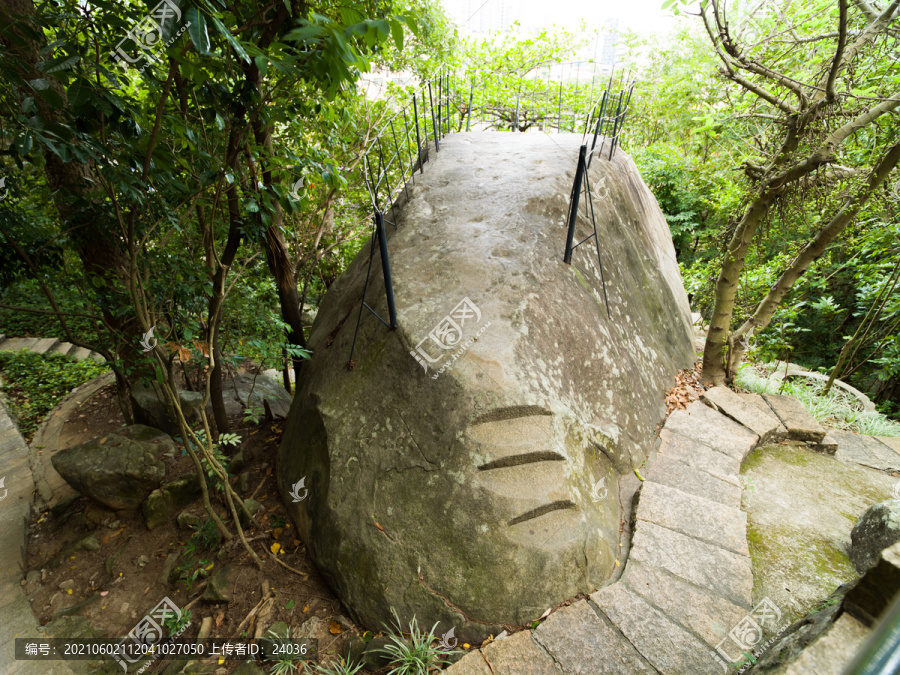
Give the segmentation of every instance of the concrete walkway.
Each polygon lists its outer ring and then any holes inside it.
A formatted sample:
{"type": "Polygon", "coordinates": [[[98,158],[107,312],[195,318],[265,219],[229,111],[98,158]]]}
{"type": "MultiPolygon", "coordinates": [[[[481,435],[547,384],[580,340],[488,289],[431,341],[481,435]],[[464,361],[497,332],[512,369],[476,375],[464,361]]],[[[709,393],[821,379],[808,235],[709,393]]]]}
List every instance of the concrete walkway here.
{"type": "Polygon", "coordinates": [[[78,347],[67,342],[61,342],[54,338],[8,338],[0,333],[0,351],[15,351],[23,349],[40,354],[47,354],[58,353],[72,356],[79,361],[89,357],[103,363],[104,358],[99,354],[82,347],[78,347]]]}
{"type": "MultiPolygon", "coordinates": [[[[825,443],[827,432],[794,399],[736,394],[728,389],[714,388],[685,410],[672,413],[660,434],[662,442],[658,455],[645,472],[636,507],[632,547],[621,579],[552,614],[536,629],[523,631],[471,652],[446,671],[454,675],[518,675],[573,674],[586,675],[648,673],[667,675],[720,674],[728,670],[726,662],[740,660],[742,651],[735,639],[752,620],[768,631],[777,629],[782,612],[765,600],[752,607],[753,576],[746,535],[747,515],[741,509],[740,465],[757,445],[785,439],[802,440],[822,451],[841,454],[847,439],[837,445],[825,443]]],[[[900,466],[900,453],[876,438],[855,442],[876,448],[883,463],[900,466]]]]}

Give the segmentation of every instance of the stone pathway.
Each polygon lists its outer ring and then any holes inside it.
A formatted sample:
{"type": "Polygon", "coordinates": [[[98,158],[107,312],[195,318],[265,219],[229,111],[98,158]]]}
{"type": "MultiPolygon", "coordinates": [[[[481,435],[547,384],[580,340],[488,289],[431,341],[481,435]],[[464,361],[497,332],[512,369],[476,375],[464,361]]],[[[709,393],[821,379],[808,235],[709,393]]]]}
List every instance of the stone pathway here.
{"type": "MultiPolygon", "coordinates": [[[[4,478],[6,494],[0,502],[0,666],[4,673],[64,675],[73,673],[63,661],[16,661],[14,657],[15,649],[15,638],[42,637],[37,621],[19,583],[24,577],[26,533],[31,512],[32,496],[35,488],[29,463],[29,449],[4,406],[0,401],[0,478],[4,478]]],[[[0,495],[4,495],[4,489],[0,489],[0,495]]]]}
{"type": "Polygon", "coordinates": [[[69,355],[80,361],[89,357],[103,363],[104,358],[99,354],[82,347],[78,347],[67,342],[61,342],[54,338],[8,338],[0,333],[0,351],[14,351],[25,349],[35,353],[42,354],[58,353],[69,355]]]}
{"type": "Polygon", "coordinates": [[[757,445],[785,439],[806,441],[814,448],[864,464],[876,456],[879,463],[900,466],[900,450],[883,441],[851,434],[852,441],[837,433],[836,444],[825,437],[831,435],[792,397],[741,395],[717,386],[685,410],[673,412],[660,433],[662,443],[657,456],[645,472],[635,511],[633,544],[621,579],[552,614],[535,630],[525,630],[473,651],[447,670],[454,675],[506,675],[658,673],[662,675],[721,674],[726,665],[714,650],[720,645],[736,660],[738,648],[725,637],[752,612],[753,575],[747,540],[747,515],[741,509],[740,465],[757,445]]]}

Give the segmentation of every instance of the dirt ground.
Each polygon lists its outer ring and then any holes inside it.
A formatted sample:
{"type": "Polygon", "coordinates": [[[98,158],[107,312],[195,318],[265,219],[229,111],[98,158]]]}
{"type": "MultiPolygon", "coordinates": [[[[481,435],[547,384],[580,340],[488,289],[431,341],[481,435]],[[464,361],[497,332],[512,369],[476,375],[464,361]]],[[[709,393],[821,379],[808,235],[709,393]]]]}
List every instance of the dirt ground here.
{"type": "MultiPolygon", "coordinates": [[[[140,513],[110,512],[76,495],[51,510],[34,515],[27,551],[27,569],[42,570],[39,583],[33,573],[25,586],[36,615],[43,626],[62,612],[86,617],[94,628],[103,630],[108,637],[124,637],[146,613],[166,595],[181,608],[191,610],[191,626],[183,637],[196,637],[204,617],[212,618],[211,637],[253,636],[277,621],[284,621],[296,631],[313,617],[318,617],[319,664],[337,659],[347,637],[364,633],[347,619],[344,609],[316,571],[281,504],[274,473],[276,452],[283,432],[283,422],[244,423],[239,417],[231,419],[232,431],[241,436],[244,465],[236,473],[247,472],[246,490],[237,489],[241,497],[251,497],[262,505],[257,517],[261,527],[246,530],[247,539],[264,563],[259,570],[238,540],[199,550],[190,559],[187,550],[193,530],[180,528],[173,519],[149,532],[140,513]],[[227,565],[232,565],[230,602],[210,603],[200,598],[208,575],[227,565]],[[179,580],[170,584],[160,578],[167,557],[176,551],[185,576],[197,578],[179,580]],[[260,601],[266,581],[275,601],[267,615],[248,617],[260,601]],[[96,550],[73,549],[77,543],[91,535],[100,545],[96,550]],[[296,572],[275,563],[270,547],[277,542],[284,549],[277,557],[296,572]],[[73,611],[64,611],[86,601],[85,605],[73,611]]],[[[124,423],[111,386],[100,390],[64,426],[59,445],[66,448],[118,430],[124,423]]],[[[166,483],[195,468],[189,457],[182,451],[182,456],[167,462],[166,483]]],[[[185,509],[203,518],[208,518],[200,498],[185,509]]],[[[226,506],[213,496],[214,508],[225,518],[226,506]]],[[[238,664],[237,660],[218,665],[231,672],[238,664]]],[[[162,661],[151,672],[160,671],[167,665],[162,661]]]]}

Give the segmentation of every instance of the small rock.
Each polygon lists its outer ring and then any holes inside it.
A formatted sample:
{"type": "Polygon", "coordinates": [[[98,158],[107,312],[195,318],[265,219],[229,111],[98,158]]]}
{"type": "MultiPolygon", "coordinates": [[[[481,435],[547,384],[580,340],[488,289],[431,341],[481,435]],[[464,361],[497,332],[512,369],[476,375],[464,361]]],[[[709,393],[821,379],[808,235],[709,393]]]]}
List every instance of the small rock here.
{"type": "Polygon", "coordinates": [[[55,614],[56,612],[64,607],[66,603],[66,594],[60,592],[56,592],[51,596],[49,606],[49,610],[51,614],[55,614]]]}
{"type": "Polygon", "coordinates": [[[200,517],[187,511],[182,511],[177,517],[176,521],[179,527],[185,530],[198,528],[202,522],[200,517]]]}
{"type": "Polygon", "coordinates": [[[87,536],[78,542],[77,547],[83,550],[88,551],[94,551],[100,549],[100,544],[95,537],[91,536],[87,536]]]}
{"type": "Polygon", "coordinates": [[[214,573],[210,578],[201,599],[211,603],[222,602],[231,602],[233,596],[231,580],[232,569],[231,565],[226,565],[214,573]]]}
{"type": "Polygon", "coordinates": [[[249,472],[243,472],[238,475],[238,490],[241,492],[245,492],[249,491],[250,487],[250,476],[249,472]]]}
{"type": "Polygon", "coordinates": [[[368,644],[360,637],[355,635],[350,637],[344,643],[341,654],[348,666],[352,667],[363,662],[363,655],[368,644]]]}
{"type": "Polygon", "coordinates": [[[42,573],[38,570],[30,570],[26,575],[25,580],[27,585],[33,586],[41,583],[42,579],[42,573]]]}
{"type": "Polygon", "coordinates": [[[866,510],[858,520],[851,533],[851,548],[849,558],[854,565],[858,573],[862,574],[877,565],[882,551],[900,540],[900,499],[891,499],[873,505],[866,510]]]}
{"type": "Polygon", "coordinates": [[[150,561],[149,557],[145,555],[140,555],[135,562],[136,565],[142,568],[146,566],[150,561]]]}
{"type": "Polygon", "coordinates": [[[169,554],[164,562],[158,578],[159,582],[167,586],[170,582],[181,555],[181,551],[176,551],[170,554],[169,554]]]}
{"type": "Polygon", "coordinates": [[[240,450],[232,456],[229,460],[229,466],[230,472],[235,474],[241,471],[244,467],[246,463],[244,457],[243,452],[244,451],[240,450]]]}
{"type": "MultiPolygon", "coordinates": [[[[261,506],[260,503],[252,499],[245,499],[244,503],[251,514],[255,517],[259,511],[261,506]]],[[[239,509],[238,514],[242,527],[247,528],[249,524],[249,520],[243,510],[239,509]]]]}
{"type": "Polygon", "coordinates": [[[150,530],[170,520],[177,511],[185,507],[201,493],[200,481],[198,473],[190,473],[174,481],[170,482],[151,492],[141,506],[142,513],[148,529],[150,530]]]}
{"type": "Polygon", "coordinates": [[[118,529],[121,525],[121,521],[117,519],[108,524],[107,528],[114,530],[118,529]]]}
{"type": "Polygon", "coordinates": [[[130,607],[130,603],[126,602],[123,602],[120,608],[119,612],[124,615],[128,613],[130,607]]]}
{"type": "Polygon", "coordinates": [[[393,661],[392,657],[381,651],[385,646],[393,642],[389,636],[383,636],[379,637],[374,637],[367,645],[362,657],[363,667],[368,670],[376,671],[389,665],[393,661]]]}
{"type": "Polygon", "coordinates": [[[58,584],[59,591],[65,591],[74,589],[74,579],[68,579],[58,584]]]}
{"type": "Polygon", "coordinates": [[[341,627],[344,631],[349,631],[354,629],[354,625],[349,619],[342,615],[338,615],[333,618],[341,627]]]}

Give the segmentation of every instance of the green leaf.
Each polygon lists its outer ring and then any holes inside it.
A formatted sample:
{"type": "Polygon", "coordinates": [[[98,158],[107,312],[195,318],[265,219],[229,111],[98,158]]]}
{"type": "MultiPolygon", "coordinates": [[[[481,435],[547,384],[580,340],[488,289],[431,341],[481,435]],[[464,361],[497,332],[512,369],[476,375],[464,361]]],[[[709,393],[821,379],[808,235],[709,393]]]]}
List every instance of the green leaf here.
{"type": "Polygon", "coordinates": [[[295,605],[295,601],[292,599],[285,605],[285,609],[287,610],[291,610],[294,606],[295,605]]]}
{"type": "Polygon", "coordinates": [[[197,7],[189,7],[186,13],[186,17],[189,23],[188,31],[195,48],[202,54],[208,54],[210,50],[210,40],[208,35],[205,15],[197,7]]]}
{"type": "Polygon", "coordinates": [[[396,20],[390,21],[391,32],[398,51],[402,51],[404,39],[404,31],[402,23],[396,20]]]}
{"type": "Polygon", "coordinates": [[[67,57],[64,56],[37,64],[38,69],[42,72],[47,73],[52,73],[69,69],[82,58],[78,55],[67,57]]]}
{"type": "Polygon", "coordinates": [[[250,62],[250,58],[243,46],[239,42],[216,16],[212,15],[210,18],[220,33],[232,47],[237,55],[243,60],[248,63],[250,62]]]}

